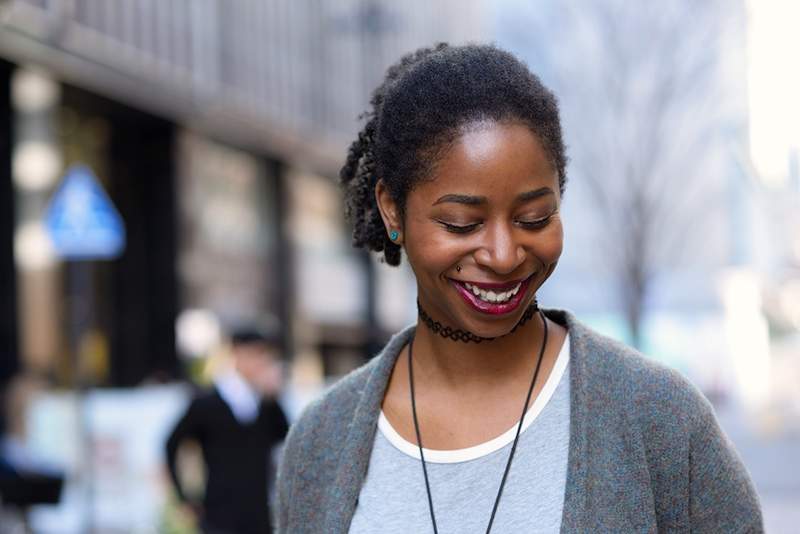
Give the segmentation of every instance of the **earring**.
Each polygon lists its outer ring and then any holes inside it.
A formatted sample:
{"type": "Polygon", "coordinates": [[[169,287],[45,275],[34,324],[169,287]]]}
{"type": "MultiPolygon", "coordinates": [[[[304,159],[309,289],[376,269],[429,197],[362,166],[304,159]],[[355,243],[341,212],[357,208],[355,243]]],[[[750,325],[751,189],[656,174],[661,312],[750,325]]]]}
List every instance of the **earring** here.
{"type": "Polygon", "coordinates": [[[398,231],[394,230],[393,229],[390,233],[390,238],[392,241],[396,241],[398,239],[399,235],[398,231]]]}

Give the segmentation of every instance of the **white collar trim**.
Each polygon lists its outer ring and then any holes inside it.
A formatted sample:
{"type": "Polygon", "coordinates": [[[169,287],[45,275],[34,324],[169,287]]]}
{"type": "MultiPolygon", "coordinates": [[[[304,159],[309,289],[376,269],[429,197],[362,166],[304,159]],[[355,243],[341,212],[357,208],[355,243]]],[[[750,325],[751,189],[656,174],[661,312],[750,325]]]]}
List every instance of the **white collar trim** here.
{"type": "MultiPolygon", "coordinates": [[[[450,450],[439,450],[423,448],[426,462],[441,463],[454,463],[470,461],[487,455],[496,451],[513,442],[516,433],[517,422],[513,427],[491,440],[466,448],[450,450]]],[[[521,433],[525,431],[542,411],[552,396],[565,373],[570,358],[569,341],[569,334],[567,334],[552,370],[543,388],[525,415],[523,421],[521,433]]],[[[387,440],[396,448],[403,453],[416,459],[420,459],[419,449],[417,445],[406,440],[393,428],[381,409],[378,421],[378,428],[387,440]]]]}

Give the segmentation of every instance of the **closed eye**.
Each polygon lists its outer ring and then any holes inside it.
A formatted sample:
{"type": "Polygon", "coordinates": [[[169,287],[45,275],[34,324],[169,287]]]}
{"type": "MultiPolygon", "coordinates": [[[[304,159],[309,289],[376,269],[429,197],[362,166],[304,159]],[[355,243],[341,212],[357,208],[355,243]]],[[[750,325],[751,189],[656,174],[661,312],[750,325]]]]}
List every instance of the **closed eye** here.
{"type": "Polygon", "coordinates": [[[436,221],[440,224],[449,232],[461,234],[469,233],[479,227],[481,223],[476,223],[465,225],[457,225],[445,222],[446,221],[436,221]]]}
{"type": "Polygon", "coordinates": [[[541,228],[547,225],[550,221],[552,215],[547,215],[549,216],[543,218],[531,221],[516,221],[523,229],[535,230],[541,228]]]}
{"type": "MultiPolygon", "coordinates": [[[[439,220],[436,221],[443,226],[445,230],[452,233],[463,234],[469,233],[480,227],[483,223],[475,223],[464,225],[458,225],[439,220]]],[[[536,230],[545,227],[550,222],[552,215],[548,215],[548,216],[538,219],[530,221],[519,220],[514,222],[520,227],[526,230],[536,230]]]]}

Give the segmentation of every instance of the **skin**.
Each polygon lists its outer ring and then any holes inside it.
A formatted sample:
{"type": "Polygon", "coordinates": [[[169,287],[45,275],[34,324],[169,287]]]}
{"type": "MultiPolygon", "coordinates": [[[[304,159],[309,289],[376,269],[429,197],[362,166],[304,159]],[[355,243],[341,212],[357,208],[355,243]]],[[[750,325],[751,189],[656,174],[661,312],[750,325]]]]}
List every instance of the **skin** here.
{"type": "MultiPolygon", "coordinates": [[[[387,231],[398,230],[409,262],[415,274],[420,304],[436,321],[486,337],[504,336],[481,344],[457,342],[436,335],[422,323],[418,324],[413,346],[415,392],[419,422],[425,448],[449,450],[473,446],[499,436],[518,422],[542,341],[544,325],[538,316],[508,336],[534,298],[537,289],[552,274],[562,250],[563,232],[559,210],[561,202],[557,174],[536,135],[526,125],[510,122],[481,121],[465,125],[460,136],[436,164],[432,175],[415,186],[407,196],[404,218],[381,181],[376,186],[376,197],[387,231]],[[520,307],[500,317],[479,312],[465,302],[451,281],[456,280],[483,283],[501,283],[532,277],[520,307]],[[447,195],[465,195],[482,199],[476,204],[441,199],[447,195]],[[521,201],[520,195],[536,191],[536,197],[521,201]],[[452,224],[468,230],[457,234],[452,224]]],[[[383,399],[383,410],[393,427],[409,442],[416,443],[408,380],[408,346],[399,356],[383,399]]],[[[548,378],[567,333],[563,327],[548,320],[548,341],[531,404],[548,378]]]]}
{"type": "Polygon", "coordinates": [[[232,352],[236,370],[255,390],[265,396],[275,396],[282,387],[282,370],[278,359],[274,353],[275,349],[264,343],[255,342],[234,346],[232,352]]]}

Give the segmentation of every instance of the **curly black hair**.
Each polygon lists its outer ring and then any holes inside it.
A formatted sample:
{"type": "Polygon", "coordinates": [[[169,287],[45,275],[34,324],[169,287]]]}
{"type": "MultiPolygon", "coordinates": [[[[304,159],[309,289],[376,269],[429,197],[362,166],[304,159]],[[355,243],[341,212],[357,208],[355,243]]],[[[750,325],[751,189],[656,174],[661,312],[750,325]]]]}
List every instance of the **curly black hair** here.
{"type": "Polygon", "coordinates": [[[347,159],[340,171],[340,179],[345,191],[345,215],[353,225],[353,246],[384,253],[385,263],[399,265],[401,258],[401,247],[389,239],[375,199],[375,186],[380,177],[403,215],[406,196],[417,182],[429,176],[440,156],[458,137],[460,127],[475,121],[489,120],[524,123],[537,135],[558,174],[560,191],[563,195],[566,179],[566,158],[556,98],[523,63],[511,54],[493,45],[450,46],[446,43],[419,49],[404,56],[388,69],[383,83],[372,92],[371,108],[359,117],[367,121],[349,149],[347,159]]]}

